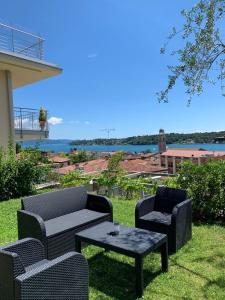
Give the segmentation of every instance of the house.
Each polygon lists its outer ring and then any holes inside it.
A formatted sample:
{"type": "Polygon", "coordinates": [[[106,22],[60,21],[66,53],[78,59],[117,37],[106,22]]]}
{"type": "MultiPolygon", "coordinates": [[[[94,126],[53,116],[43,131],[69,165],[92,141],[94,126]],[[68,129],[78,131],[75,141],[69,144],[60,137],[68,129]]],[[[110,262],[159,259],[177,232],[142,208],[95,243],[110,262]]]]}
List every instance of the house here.
{"type": "Polygon", "coordinates": [[[55,172],[60,175],[65,175],[70,173],[71,172],[75,171],[77,168],[77,166],[75,165],[69,165],[69,166],[58,168],[55,169],[55,172]]]}
{"type": "MultiPolygon", "coordinates": [[[[147,173],[167,173],[167,169],[166,168],[159,165],[159,159],[155,156],[150,159],[132,159],[124,160],[120,162],[120,167],[125,171],[128,173],[140,173],[138,172],[147,173]]],[[[95,160],[89,161],[68,166],[56,169],[56,172],[61,175],[63,175],[67,174],[72,171],[77,170],[82,171],[80,172],[88,174],[93,173],[100,173],[108,169],[108,160],[104,159],[97,159],[95,160]]]]}
{"type": "Polygon", "coordinates": [[[107,170],[108,165],[108,161],[104,159],[96,159],[98,160],[93,160],[77,164],[77,169],[85,173],[100,172],[107,170]]]}
{"type": "Polygon", "coordinates": [[[54,156],[50,158],[50,160],[53,164],[53,166],[57,168],[61,168],[66,167],[70,165],[70,159],[67,157],[58,156],[54,156]]]}
{"type": "Polygon", "coordinates": [[[7,148],[10,139],[14,145],[16,139],[38,139],[48,137],[48,127],[46,126],[41,129],[39,125],[39,111],[34,109],[14,108],[13,105],[13,91],[18,88],[31,84],[50,77],[55,76],[61,73],[62,69],[56,65],[45,61],[43,55],[43,48],[44,40],[39,36],[5,24],[0,23],[1,34],[3,35],[4,43],[0,43],[0,129],[0,147],[7,148]]]}
{"type": "Polygon", "coordinates": [[[178,164],[188,160],[199,165],[208,161],[212,159],[225,159],[225,151],[210,151],[202,149],[196,148],[168,148],[167,150],[160,155],[161,165],[163,167],[168,168],[169,173],[174,174],[176,173],[178,164]]]}
{"type": "Polygon", "coordinates": [[[146,173],[163,173],[167,172],[167,170],[166,168],[154,163],[152,160],[134,159],[132,160],[125,160],[120,163],[121,168],[125,171],[129,173],[137,173],[141,172],[146,173]]]}

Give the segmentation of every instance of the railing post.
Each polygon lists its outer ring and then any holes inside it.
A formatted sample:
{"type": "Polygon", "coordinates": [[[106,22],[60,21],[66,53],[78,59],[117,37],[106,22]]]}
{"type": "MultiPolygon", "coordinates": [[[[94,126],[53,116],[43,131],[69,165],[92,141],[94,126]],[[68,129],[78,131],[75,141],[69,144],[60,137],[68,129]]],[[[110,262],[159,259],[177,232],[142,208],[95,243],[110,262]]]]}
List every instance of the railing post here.
{"type": "Polygon", "coordinates": [[[45,111],[46,115],[46,121],[45,130],[48,131],[48,115],[47,110],[45,111]]]}
{"type": "Polygon", "coordinates": [[[12,48],[12,52],[16,51],[15,50],[14,45],[14,31],[15,30],[11,29],[11,40],[12,48]]]}
{"type": "Polygon", "coordinates": [[[39,48],[39,57],[41,61],[42,58],[42,42],[40,38],[39,39],[39,44],[38,42],[39,48]]]}
{"type": "Polygon", "coordinates": [[[34,128],[34,113],[32,113],[32,131],[34,128]]]}
{"type": "Polygon", "coordinates": [[[20,107],[20,137],[23,138],[23,126],[22,121],[23,123],[22,116],[22,110],[20,107]]]}

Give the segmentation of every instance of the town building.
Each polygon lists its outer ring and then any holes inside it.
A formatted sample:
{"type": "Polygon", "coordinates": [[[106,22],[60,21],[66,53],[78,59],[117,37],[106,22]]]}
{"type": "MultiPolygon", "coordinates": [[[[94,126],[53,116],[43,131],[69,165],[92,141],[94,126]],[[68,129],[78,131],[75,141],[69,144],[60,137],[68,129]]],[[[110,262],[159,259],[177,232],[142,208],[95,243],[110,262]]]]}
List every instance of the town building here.
{"type": "Polygon", "coordinates": [[[170,174],[176,174],[180,163],[182,163],[185,161],[190,161],[194,163],[199,165],[213,159],[213,160],[224,159],[225,159],[225,151],[208,151],[203,149],[191,148],[168,148],[165,152],[161,153],[160,158],[161,162],[161,166],[166,168],[170,174]]]}
{"type": "Polygon", "coordinates": [[[216,137],[214,140],[215,143],[223,143],[224,145],[225,141],[225,136],[218,136],[220,137],[216,137]]]}
{"type": "Polygon", "coordinates": [[[61,168],[66,167],[70,165],[70,159],[67,157],[58,156],[54,156],[50,158],[50,161],[54,164],[52,165],[56,168],[61,168]]]}
{"type": "MultiPolygon", "coordinates": [[[[120,166],[122,170],[123,170],[129,174],[136,173],[143,173],[147,174],[158,173],[167,173],[167,169],[160,165],[160,160],[158,155],[152,155],[149,158],[149,154],[146,158],[137,158],[137,155],[134,154],[133,160],[129,155],[129,159],[124,159],[120,162],[120,166]]],[[[72,171],[77,170],[81,171],[81,172],[86,174],[95,173],[100,173],[108,169],[108,159],[96,159],[90,161],[79,163],[72,165],[62,167],[55,170],[58,174],[63,175],[67,174],[72,171]]]]}

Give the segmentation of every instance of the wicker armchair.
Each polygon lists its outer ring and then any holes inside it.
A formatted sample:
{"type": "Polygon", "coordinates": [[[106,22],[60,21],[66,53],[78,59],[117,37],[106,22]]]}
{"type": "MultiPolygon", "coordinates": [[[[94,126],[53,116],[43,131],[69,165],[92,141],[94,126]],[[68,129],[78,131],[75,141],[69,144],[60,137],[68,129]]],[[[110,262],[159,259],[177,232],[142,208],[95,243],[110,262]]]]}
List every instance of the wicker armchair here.
{"type": "Polygon", "coordinates": [[[52,259],[70,251],[75,251],[75,244],[74,239],[75,233],[105,221],[112,221],[113,217],[112,204],[106,197],[87,193],[84,187],[73,187],[29,197],[22,199],[22,210],[19,210],[17,214],[18,220],[18,233],[19,239],[30,237],[38,239],[43,243],[46,253],[48,259],[52,259]]]}
{"type": "Polygon", "coordinates": [[[70,252],[51,261],[45,259],[45,253],[44,248],[40,241],[32,238],[27,238],[0,248],[0,300],[40,300],[75,299],[84,300],[88,299],[88,266],[86,260],[81,254],[74,252],[70,252]]]}
{"type": "Polygon", "coordinates": [[[157,190],[156,195],[144,199],[139,201],[136,206],[135,215],[135,221],[136,227],[153,231],[167,234],[168,238],[168,249],[170,253],[176,252],[180,248],[192,237],[192,211],[191,200],[187,199],[187,195],[185,190],[178,189],[165,187],[159,187],[157,190]]]}

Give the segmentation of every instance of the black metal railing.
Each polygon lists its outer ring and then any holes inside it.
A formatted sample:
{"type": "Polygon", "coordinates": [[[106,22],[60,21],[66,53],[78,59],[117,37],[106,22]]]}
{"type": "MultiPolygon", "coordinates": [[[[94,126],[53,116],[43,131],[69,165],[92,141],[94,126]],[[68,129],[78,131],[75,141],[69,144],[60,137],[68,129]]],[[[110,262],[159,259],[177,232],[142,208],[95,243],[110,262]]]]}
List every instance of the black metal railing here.
{"type": "Polygon", "coordinates": [[[35,109],[26,108],[14,107],[14,127],[16,130],[20,130],[22,132],[27,130],[40,131],[48,131],[47,112],[48,111],[45,111],[46,115],[46,121],[44,125],[42,126],[40,125],[39,118],[39,110],[35,109]]]}
{"type": "Polygon", "coordinates": [[[30,57],[39,59],[43,60],[43,45],[44,39],[39,36],[32,34],[14,27],[1,23],[0,24],[0,49],[13,52],[20,54],[22,54],[30,57]]]}

